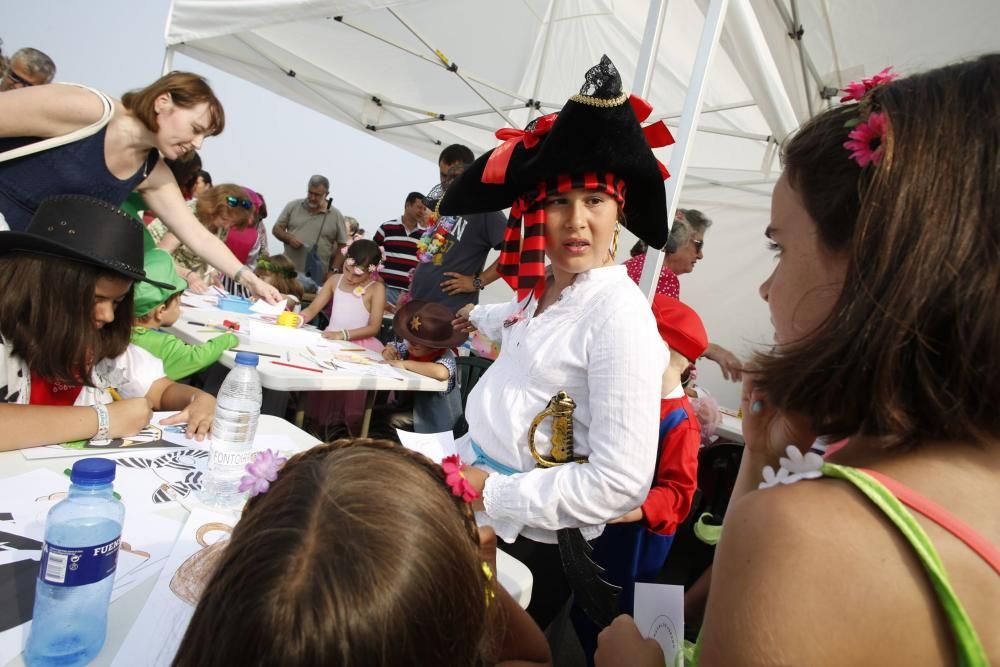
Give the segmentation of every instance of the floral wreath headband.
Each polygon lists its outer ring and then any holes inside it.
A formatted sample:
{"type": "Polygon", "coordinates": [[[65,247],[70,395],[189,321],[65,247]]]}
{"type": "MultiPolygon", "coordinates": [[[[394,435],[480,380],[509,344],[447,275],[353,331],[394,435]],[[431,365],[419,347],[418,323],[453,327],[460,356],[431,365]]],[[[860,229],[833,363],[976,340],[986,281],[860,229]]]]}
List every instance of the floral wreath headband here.
{"type": "Polygon", "coordinates": [[[366,267],[358,266],[356,261],[352,258],[348,257],[344,261],[345,270],[349,270],[357,276],[363,276],[366,272],[372,275],[372,277],[383,269],[384,265],[381,261],[376,264],[370,264],[366,267]]]}
{"type": "Polygon", "coordinates": [[[899,77],[897,73],[893,73],[891,65],[872,77],[851,83],[842,91],[846,94],[840,99],[842,103],[856,101],[859,109],[858,116],[844,124],[849,128],[848,139],[843,145],[850,153],[850,159],[855,160],[862,169],[869,165],[878,166],[883,158],[888,127],[888,121],[885,113],[876,109],[871,92],[899,77]]]}
{"type": "Polygon", "coordinates": [[[266,258],[259,258],[256,263],[257,268],[274,274],[281,275],[290,278],[295,278],[297,275],[293,267],[279,267],[266,258]]]}

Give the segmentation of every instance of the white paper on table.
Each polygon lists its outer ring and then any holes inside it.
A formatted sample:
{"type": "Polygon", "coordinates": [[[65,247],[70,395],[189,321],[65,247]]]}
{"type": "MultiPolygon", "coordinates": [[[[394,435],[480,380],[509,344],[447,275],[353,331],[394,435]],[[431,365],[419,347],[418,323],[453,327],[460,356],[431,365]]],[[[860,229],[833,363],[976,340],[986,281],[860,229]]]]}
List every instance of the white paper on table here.
{"type": "MultiPolygon", "coordinates": [[[[170,586],[172,579],[185,562],[205,546],[196,537],[199,529],[208,524],[219,523],[229,526],[236,525],[233,514],[220,513],[196,507],[181,530],[175,546],[146,602],[132,626],[113,662],[111,667],[130,667],[137,665],[152,667],[169,665],[175,654],[195,608],[174,594],[170,586]]],[[[207,538],[226,539],[218,530],[206,533],[207,538]]]]}
{"type": "Polygon", "coordinates": [[[277,317],[280,313],[284,312],[286,307],[286,299],[281,299],[274,304],[270,304],[263,299],[259,299],[251,304],[250,309],[253,312],[262,315],[277,317]]]}
{"type": "Polygon", "coordinates": [[[355,374],[362,375],[381,377],[403,381],[407,379],[406,375],[395,368],[385,363],[379,362],[356,363],[345,361],[340,358],[335,358],[333,362],[338,368],[355,374]]]}
{"type": "Polygon", "coordinates": [[[400,443],[407,448],[425,455],[433,461],[439,463],[446,457],[457,453],[457,449],[452,431],[429,434],[411,432],[396,428],[397,435],[400,443]]]}
{"type": "Polygon", "coordinates": [[[187,291],[181,295],[181,304],[186,307],[197,309],[215,309],[218,305],[218,295],[210,293],[202,295],[187,291]]]}
{"type": "Polygon", "coordinates": [[[683,586],[645,583],[635,583],[634,620],[643,637],[655,639],[660,645],[665,657],[665,664],[672,665],[678,652],[682,649],[684,636],[683,586]]]}
{"type": "Polygon", "coordinates": [[[272,324],[256,320],[246,322],[250,340],[260,343],[271,344],[286,349],[290,348],[299,349],[304,349],[309,346],[317,345],[322,338],[319,332],[272,324]]]}
{"type": "MultiPolygon", "coordinates": [[[[44,537],[44,524],[49,509],[66,495],[70,479],[50,470],[38,469],[4,479],[0,487],[0,510],[13,515],[13,521],[4,521],[0,529],[4,533],[29,539],[39,543],[39,551],[14,550],[9,547],[11,537],[0,536],[0,579],[4,578],[2,566],[26,560],[40,561],[40,544],[44,537]]],[[[156,572],[149,563],[156,558],[163,560],[172,548],[174,539],[180,527],[180,522],[162,517],[133,515],[131,521],[127,507],[122,541],[128,541],[134,550],[141,550],[151,554],[146,556],[123,550],[119,552],[118,563],[112,595],[113,601],[156,572]]],[[[30,629],[30,620],[0,633],[0,664],[5,664],[21,653],[30,629]]],[[[16,587],[28,586],[32,591],[37,574],[32,574],[31,582],[23,582],[16,587]]]]}

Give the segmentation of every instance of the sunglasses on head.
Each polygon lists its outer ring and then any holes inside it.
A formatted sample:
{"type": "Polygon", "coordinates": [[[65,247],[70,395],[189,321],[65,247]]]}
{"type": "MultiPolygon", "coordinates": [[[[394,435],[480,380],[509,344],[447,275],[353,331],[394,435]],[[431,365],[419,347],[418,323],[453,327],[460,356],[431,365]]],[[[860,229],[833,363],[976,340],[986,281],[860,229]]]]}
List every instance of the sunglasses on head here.
{"type": "Polygon", "coordinates": [[[252,202],[248,199],[239,198],[235,196],[226,196],[226,202],[230,208],[234,208],[240,206],[245,209],[250,210],[253,206],[252,202]]]}

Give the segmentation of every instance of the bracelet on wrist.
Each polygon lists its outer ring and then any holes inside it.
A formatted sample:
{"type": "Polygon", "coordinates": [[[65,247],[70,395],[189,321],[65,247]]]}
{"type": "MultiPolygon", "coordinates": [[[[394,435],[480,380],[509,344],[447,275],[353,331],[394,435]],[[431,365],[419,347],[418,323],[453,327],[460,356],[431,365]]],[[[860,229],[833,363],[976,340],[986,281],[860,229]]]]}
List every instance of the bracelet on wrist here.
{"type": "Polygon", "coordinates": [[[350,335],[349,330],[345,329],[341,330],[342,335],[342,339],[345,341],[349,341],[350,339],[350,335]]]}
{"type": "Polygon", "coordinates": [[[97,414],[98,427],[93,439],[98,440],[108,440],[110,429],[110,416],[107,407],[102,403],[97,403],[92,406],[95,410],[97,414]]]}
{"type": "Polygon", "coordinates": [[[240,283],[241,276],[247,271],[249,270],[247,266],[242,266],[233,274],[232,279],[235,283],[240,283]]]}

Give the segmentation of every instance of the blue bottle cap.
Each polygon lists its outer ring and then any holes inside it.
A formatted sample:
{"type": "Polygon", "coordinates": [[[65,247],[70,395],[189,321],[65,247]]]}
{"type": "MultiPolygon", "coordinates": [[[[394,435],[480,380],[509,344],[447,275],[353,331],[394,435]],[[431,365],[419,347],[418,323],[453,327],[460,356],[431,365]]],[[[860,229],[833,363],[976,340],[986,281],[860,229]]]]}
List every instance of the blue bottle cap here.
{"type": "Polygon", "coordinates": [[[256,353],[248,352],[237,352],[236,355],[235,360],[237,364],[256,367],[259,362],[259,358],[256,353]]]}
{"type": "Polygon", "coordinates": [[[105,458],[88,458],[76,461],[73,465],[70,477],[73,484],[94,486],[112,483],[115,478],[116,466],[115,461],[105,458]]]}

